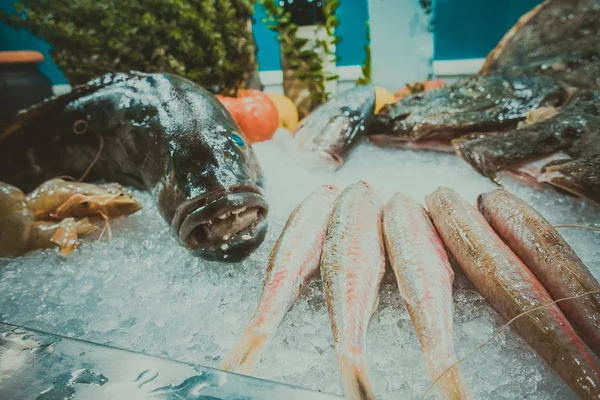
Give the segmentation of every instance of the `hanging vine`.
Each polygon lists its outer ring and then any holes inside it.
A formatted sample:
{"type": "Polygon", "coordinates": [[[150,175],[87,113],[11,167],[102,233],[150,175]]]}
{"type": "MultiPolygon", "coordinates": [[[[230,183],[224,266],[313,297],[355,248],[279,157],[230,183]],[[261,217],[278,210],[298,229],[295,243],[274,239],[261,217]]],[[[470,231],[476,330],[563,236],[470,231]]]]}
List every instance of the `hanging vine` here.
{"type": "Polygon", "coordinates": [[[340,23],[335,13],[339,5],[339,0],[324,0],[323,12],[326,21],[318,26],[325,31],[326,35],[325,39],[317,39],[314,46],[306,48],[310,39],[302,38],[297,36],[299,26],[291,22],[291,14],[283,8],[278,6],[275,0],[258,0],[259,4],[263,6],[267,15],[263,21],[270,30],[278,33],[278,39],[281,44],[282,52],[286,59],[287,67],[295,73],[295,77],[305,85],[311,97],[317,104],[325,102],[329,96],[326,89],[326,82],[339,79],[338,75],[327,72],[324,66],[327,61],[337,61],[333,47],[343,39],[335,36],[335,29],[340,23]]]}
{"type": "Polygon", "coordinates": [[[336,13],[339,4],[339,0],[323,0],[323,6],[324,24],[319,24],[325,31],[326,39],[316,41],[321,48],[323,65],[320,70],[321,74],[321,78],[319,79],[320,89],[320,98],[316,98],[317,102],[324,103],[332,93],[327,92],[326,85],[328,81],[335,81],[339,79],[339,75],[327,71],[326,66],[328,62],[332,62],[335,66],[339,59],[333,49],[343,38],[336,36],[335,31],[339,23],[336,13]]]}
{"type": "Polygon", "coordinates": [[[369,85],[371,82],[371,61],[370,38],[370,28],[369,21],[366,21],[366,27],[367,29],[366,34],[367,42],[365,46],[365,59],[364,63],[362,67],[362,76],[357,80],[356,85],[369,85]]]}

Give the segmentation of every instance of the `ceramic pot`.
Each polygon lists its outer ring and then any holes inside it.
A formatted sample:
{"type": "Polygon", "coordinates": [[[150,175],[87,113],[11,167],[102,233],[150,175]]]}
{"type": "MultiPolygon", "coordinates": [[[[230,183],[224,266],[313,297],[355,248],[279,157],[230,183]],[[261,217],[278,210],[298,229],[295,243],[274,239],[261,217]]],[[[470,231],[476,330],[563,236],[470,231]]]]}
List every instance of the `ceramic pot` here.
{"type": "Polygon", "coordinates": [[[13,51],[9,52],[0,52],[0,124],[9,121],[19,110],[24,109],[45,99],[53,95],[51,82],[39,71],[38,64],[44,60],[41,53],[30,51],[13,51]]]}

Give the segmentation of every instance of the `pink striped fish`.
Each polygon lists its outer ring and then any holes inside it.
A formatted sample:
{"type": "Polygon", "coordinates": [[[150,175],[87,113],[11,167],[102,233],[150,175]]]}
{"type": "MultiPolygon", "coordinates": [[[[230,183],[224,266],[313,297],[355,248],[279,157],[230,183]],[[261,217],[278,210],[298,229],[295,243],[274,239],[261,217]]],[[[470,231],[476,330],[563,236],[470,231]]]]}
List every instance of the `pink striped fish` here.
{"type": "Polygon", "coordinates": [[[346,398],[351,400],[364,399],[377,399],[367,373],[365,352],[366,332],[370,318],[376,306],[379,289],[385,268],[385,258],[381,225],[381,201],[370,185],[364,182],[358,182],[345,189],[335,203],[330,218],[321,263],[321,274],[333,332],[334,342],[342,383],[346,398]]]}
{"type": "Polygon", "coordinates": [[[329,185],[320,188],[309,195],[291,214],[270,255],[262,292],[255,312],[245,330],[235,346],[219,366],[220,369],[246,374],[250,373],[287,312],[295,302],[301,290],[317,272],[329,216],[333,204],[339,193],[335,186],[329,185]]]}
{"type": "Polygon", "coordinates": [[[432,382],[439,378],[436,384],[445,399],[468,399],[472,397],[459,367],[454,365],[456,361],[453,343],[453,310],[452,287],[454,276],[444,246],[424,208],[409,196],[398,193],[383,207],[383,225],[386,248],[391,265],[395,273],[400,291],[418,335],[423,351],[424,357],[432,382]]]}
{"type": "Polygon", "coordinates": [[[550,295],[529,269],[496,234],[483,215],[451,189],[441,188],[426,197],[426,202],[436,228],[450,252],[467,277],[482,295],[505,319],[510,320],[528,311],[528,313],[512,322],[512,326],[579,396],[584,399],[600,399],[600,366],[553,300],[550,295]]]}

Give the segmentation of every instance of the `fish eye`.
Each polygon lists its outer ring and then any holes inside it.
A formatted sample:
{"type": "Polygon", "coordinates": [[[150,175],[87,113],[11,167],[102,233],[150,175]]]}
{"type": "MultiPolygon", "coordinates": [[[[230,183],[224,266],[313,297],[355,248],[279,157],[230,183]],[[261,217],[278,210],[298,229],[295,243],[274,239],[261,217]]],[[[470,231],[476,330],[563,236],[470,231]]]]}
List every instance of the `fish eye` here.
{"type": "Polygon", "coordinates": [[[245,146],[245,142],[243,138],[240,136],[234,133],[232,134],[232,138],[236,145],[240,147],[244,147],[245,146]]]}
{"type": "Polygon", "coordinates": [[[88,122],[84,120],[77,120],[73,125],[73,132],[78,135],[82,135],[86,133],[88,129],[88,122]]]}

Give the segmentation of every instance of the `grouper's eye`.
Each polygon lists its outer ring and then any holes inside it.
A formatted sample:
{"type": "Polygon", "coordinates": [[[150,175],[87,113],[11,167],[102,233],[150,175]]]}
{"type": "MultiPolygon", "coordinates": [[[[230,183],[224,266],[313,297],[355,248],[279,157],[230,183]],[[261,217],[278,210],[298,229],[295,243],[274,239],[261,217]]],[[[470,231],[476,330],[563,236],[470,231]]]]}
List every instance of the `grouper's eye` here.
{"type": "Polygon", "coordinates": [[[235,144],[240,147],[244,147],[245,146],[245,142],[243,138],[240,136],[234,133],[233,135],[232,133],[232,138],[235,144]]]}

